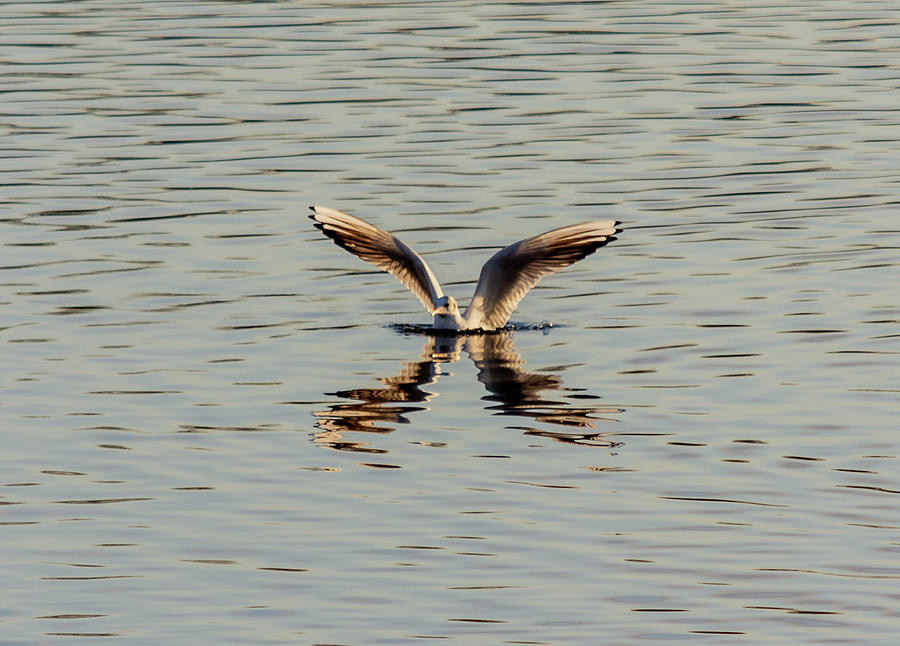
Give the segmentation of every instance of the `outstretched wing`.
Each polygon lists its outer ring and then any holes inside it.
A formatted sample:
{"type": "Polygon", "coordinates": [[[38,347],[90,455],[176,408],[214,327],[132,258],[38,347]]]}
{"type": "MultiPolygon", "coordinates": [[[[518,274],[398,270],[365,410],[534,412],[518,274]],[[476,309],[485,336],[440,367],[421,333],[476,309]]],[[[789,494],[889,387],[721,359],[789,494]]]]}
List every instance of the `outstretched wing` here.
{"type": "Polygon", "coordinates": [[[315,226],[338,245],[396,278],[415,294],[430,314],[437,305],[436,301],[444,295],[439,283],[424,260],[413,250],[393,235],[361,219],[331,208],[320,206],[310,206],[314,213],[309,217],[316,222],[315,226]]]}
{"type": "Polygon", "coordinates": [[[523,297],[544,277],[560,270],[587,256],[614,239],[619,222],[612,220],[581,223],[553,230],[512,244],[499,251],[483,266],[473,298],[464,315],[469,328],[496,329],[504,325],[523,297]]]}

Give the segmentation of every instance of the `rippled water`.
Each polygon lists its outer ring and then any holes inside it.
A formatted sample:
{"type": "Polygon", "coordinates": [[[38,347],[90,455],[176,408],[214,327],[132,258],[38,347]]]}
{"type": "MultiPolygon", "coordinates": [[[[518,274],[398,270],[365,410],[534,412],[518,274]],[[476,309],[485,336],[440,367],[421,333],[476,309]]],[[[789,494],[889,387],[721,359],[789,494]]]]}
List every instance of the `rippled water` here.
{"type": "Polygon", "coordinates": [[[900,374],[898,38],[894,2],[409,2],[399,3],[187,2],[8,2],[2,9],[0,144],[3,474],[0,506],[6,596],[0,606],[0,643],[391,644],[451,639],[466,644],[631,644],[644,642],[894,644],[900,625],[898,422],[900,374]],[[342,208],[392,230],[426,257],[449,293],[467,301],[481,263],[502,244],[578,220],[615,217],[625,229],[617,242],[542,284],[520,304],[515,333],[455,341],[412,332],[429,318],[402,286],[328,243],[305,217],[311,202],[342,208]]]}

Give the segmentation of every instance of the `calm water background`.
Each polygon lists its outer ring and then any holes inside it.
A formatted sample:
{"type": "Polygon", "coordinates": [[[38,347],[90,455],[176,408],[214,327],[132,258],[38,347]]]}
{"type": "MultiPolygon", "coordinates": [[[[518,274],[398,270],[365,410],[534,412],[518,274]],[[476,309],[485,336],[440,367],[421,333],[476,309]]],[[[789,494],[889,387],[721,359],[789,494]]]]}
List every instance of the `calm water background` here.
{"type": "Polygon", "coordinates": [[[0,330],[2,334],[0,541],[4,560],[0,644],[263,644],[532,643],[897,644],[900,598],[900,290],[897,286],[900,233],[900,69],[897,3],[891,2],[195,2],[5,2],[0,12],[0,148],[0,330]],[[449,293],[467,301],[480,265],[493,250],[520,237],[581,220],[614,217],[625,223],[619,242],[538,286],[512,318],[525,326],[554,325],[464,347],[441,347],[391,326],[429,321],[405,288],[333,246],[309,225],[307,203],[346,209],[397,233],[426,257],[449,293]]]}

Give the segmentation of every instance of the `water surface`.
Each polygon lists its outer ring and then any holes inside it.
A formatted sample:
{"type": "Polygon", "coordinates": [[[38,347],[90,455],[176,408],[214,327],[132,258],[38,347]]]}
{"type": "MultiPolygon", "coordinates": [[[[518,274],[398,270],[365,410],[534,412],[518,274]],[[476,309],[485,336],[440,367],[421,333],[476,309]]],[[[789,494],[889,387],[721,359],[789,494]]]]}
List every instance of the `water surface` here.
{"type": "Polygon", "coordinates": [[[0,517],[7,599],[0,605],[0,643],[389,644],[451,640],[469,644],[802,643],[894,645],[898,628],[898,321],[898,43],[892,2],[484,3],[455,1],[390,3],[134,2],[16,2],[3,8],[0,195],[3,484],[0,517]],[[625,229],[617,242],[538,286],[519,306],[514,333],[452,341],[408,331],[430,318],[401,285],[333,246],[305,218],[311,202],[342,208],[394,232],[425,256],[449,293],[466,303],[481,264],[494,250],[521,237],[585,219],[617,218],[625,229]]]}

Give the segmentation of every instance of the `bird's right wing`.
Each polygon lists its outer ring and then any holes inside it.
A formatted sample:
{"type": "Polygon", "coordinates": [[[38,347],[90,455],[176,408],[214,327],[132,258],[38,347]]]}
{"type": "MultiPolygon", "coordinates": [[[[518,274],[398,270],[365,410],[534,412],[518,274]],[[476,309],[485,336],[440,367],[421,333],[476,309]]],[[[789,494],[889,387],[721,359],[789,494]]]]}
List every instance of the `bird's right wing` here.
{"type": "Polygon", "coordinates": [[[321,206],[310,206],[313,213],[310,217],[316,222],[316,227],[341,247],[395,277],[415,294],[429,313],[437,306],[437,300],[444,295],[436,278],[424,260],[413,250],[393,235],[359,218],[337,210],[321,206]]]}
{"type": "Polygon", "coordinates": [[[470,329],[480,328],[489,330],[503,327],[523,297],[544,277],[556,272],[589,255],[615,238],[618,222],[614,220],[606,220],[581,223],[553,230],[519,241],[500,250],[483,266],[473,298],[464,315],[470,329]]]}

